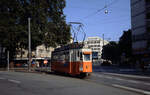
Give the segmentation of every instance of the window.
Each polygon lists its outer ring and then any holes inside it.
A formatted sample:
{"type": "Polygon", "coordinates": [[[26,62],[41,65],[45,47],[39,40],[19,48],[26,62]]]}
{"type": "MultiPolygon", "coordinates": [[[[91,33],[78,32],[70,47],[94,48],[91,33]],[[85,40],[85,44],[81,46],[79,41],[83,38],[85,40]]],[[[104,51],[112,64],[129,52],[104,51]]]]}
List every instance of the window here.
{"type": "Polygon", "coordinates": [[[150,32],[150,27],[148,27],[147,30],[147,32],[150,32]]]}
{"type": "MultiPolygon", "coordinates": [[[[150,26],[150,20],[148,21],[147,22],[147,26],[150,26]]],[[[149,17],[149,19],[150,19],[150,18],[149,17]]]]}
{"type": "Polygon", "coordinates": [[[147,13],[146,16],[147,19],[150,19],[150,13],[147,13]]]}
{"type": "Polygon", "coordinates": [[[84,61],[90,61],[90,54],[84,54],[84,61]]]}
{"type": "Polygon", "coordinates": [[[150,3],[150,0],[144,0],[147,2],[145,3],[150,3]]]}
{"type": "Polygon", "coordinates": [[[39,53],[42,53],[43,51],[43,49],[39,49],[39,53]]]}

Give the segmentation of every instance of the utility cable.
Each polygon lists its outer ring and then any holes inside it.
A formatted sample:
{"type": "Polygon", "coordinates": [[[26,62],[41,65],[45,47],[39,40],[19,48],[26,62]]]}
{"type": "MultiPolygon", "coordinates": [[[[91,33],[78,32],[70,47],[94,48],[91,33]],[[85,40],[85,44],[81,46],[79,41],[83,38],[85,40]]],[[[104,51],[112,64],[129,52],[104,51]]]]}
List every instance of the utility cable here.
{"type": "Polygon", "coordinates": [[[115,0],[113,1],[109,4],[104,6],[103,8],[99,9],[95,12],[84,17],[84,19],[86,19],[90,17],[95,15],[105,9],[111,6],[115,3],[117,3],[118,0],[115,0]]]}

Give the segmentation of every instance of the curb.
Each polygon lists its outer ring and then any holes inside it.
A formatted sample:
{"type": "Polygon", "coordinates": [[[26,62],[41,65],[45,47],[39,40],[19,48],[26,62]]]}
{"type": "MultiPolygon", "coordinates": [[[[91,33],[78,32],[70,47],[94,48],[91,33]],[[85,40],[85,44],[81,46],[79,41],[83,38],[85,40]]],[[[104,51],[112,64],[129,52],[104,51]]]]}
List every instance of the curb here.
{"type": "Polygon", "coordinates": [[[145,91],[140,89],[130,88],[132,87],[123,86],[115,84],[112,84],[112,86],[118,88],[123,89],[134,92],[139,93],[145,95],[150,95],[150,91],[145,91]]]}

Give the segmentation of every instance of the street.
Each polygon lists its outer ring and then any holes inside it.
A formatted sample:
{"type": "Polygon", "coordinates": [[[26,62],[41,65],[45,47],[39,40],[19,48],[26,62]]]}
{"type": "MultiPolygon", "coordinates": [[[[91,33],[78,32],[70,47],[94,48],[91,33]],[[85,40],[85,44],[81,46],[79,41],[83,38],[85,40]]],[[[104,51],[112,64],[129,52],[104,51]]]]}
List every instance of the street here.
{"type": "Polygon", "coordinates": [[[109,85],[115,87],[122,88],[128,90],[137,92],[150,95],[150,90],[149,85],[150,87],[150,77],[138,76],[132,75],[118,74],[112,73],[98,72],[99,73],[94,73],[92,76],[94,77],[90,77],[90,80],[98,83],[100,82],[106,85],[109,85]]]}
{"type": "Polygon", "coordinates": [[[108,75],[106,79],[106,75],[104,74],[100,75],[103,77],[99,78],[98,74],[99,75],[98,73],[93,73],[93,75],[88,79],[82,79],[66,76],[51,74],[32,73],[14,72],[0,71],[0,89],[1,95],[61,95],[59,94],[64,95],[100,95],[142,95],[142,94],[124,89],[105,84],[107,80],[108,83],[115,82],[114,79],[108,79],[108,75]],[[105,79],[105,83],[104,81],[105,79]]]}
{"type": "Polygon", "coordinates": [[[0,22],[1,26],[0,27],[0,95],[150,95],[150,0],[73,0],[12,0],[0,0],[0,16],[1,18],[0,22]]]}

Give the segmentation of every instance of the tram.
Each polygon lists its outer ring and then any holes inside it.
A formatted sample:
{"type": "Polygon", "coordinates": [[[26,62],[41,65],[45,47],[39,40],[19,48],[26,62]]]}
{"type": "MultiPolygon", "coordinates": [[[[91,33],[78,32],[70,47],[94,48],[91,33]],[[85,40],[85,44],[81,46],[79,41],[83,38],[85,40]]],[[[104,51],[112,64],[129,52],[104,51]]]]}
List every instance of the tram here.
{"type": "Polygon", "coordinates": [[[51,69],[52,71],[56,72],[60,72],[69,74],[73,76],[79,76],[83,77],[90,76],[90,75],[92,72],[92,53],[91,49],[86,48],[84,45],[85,44],[79,43],[74,43],[58,48],[57,48],[52,52],[51,69]]]}

